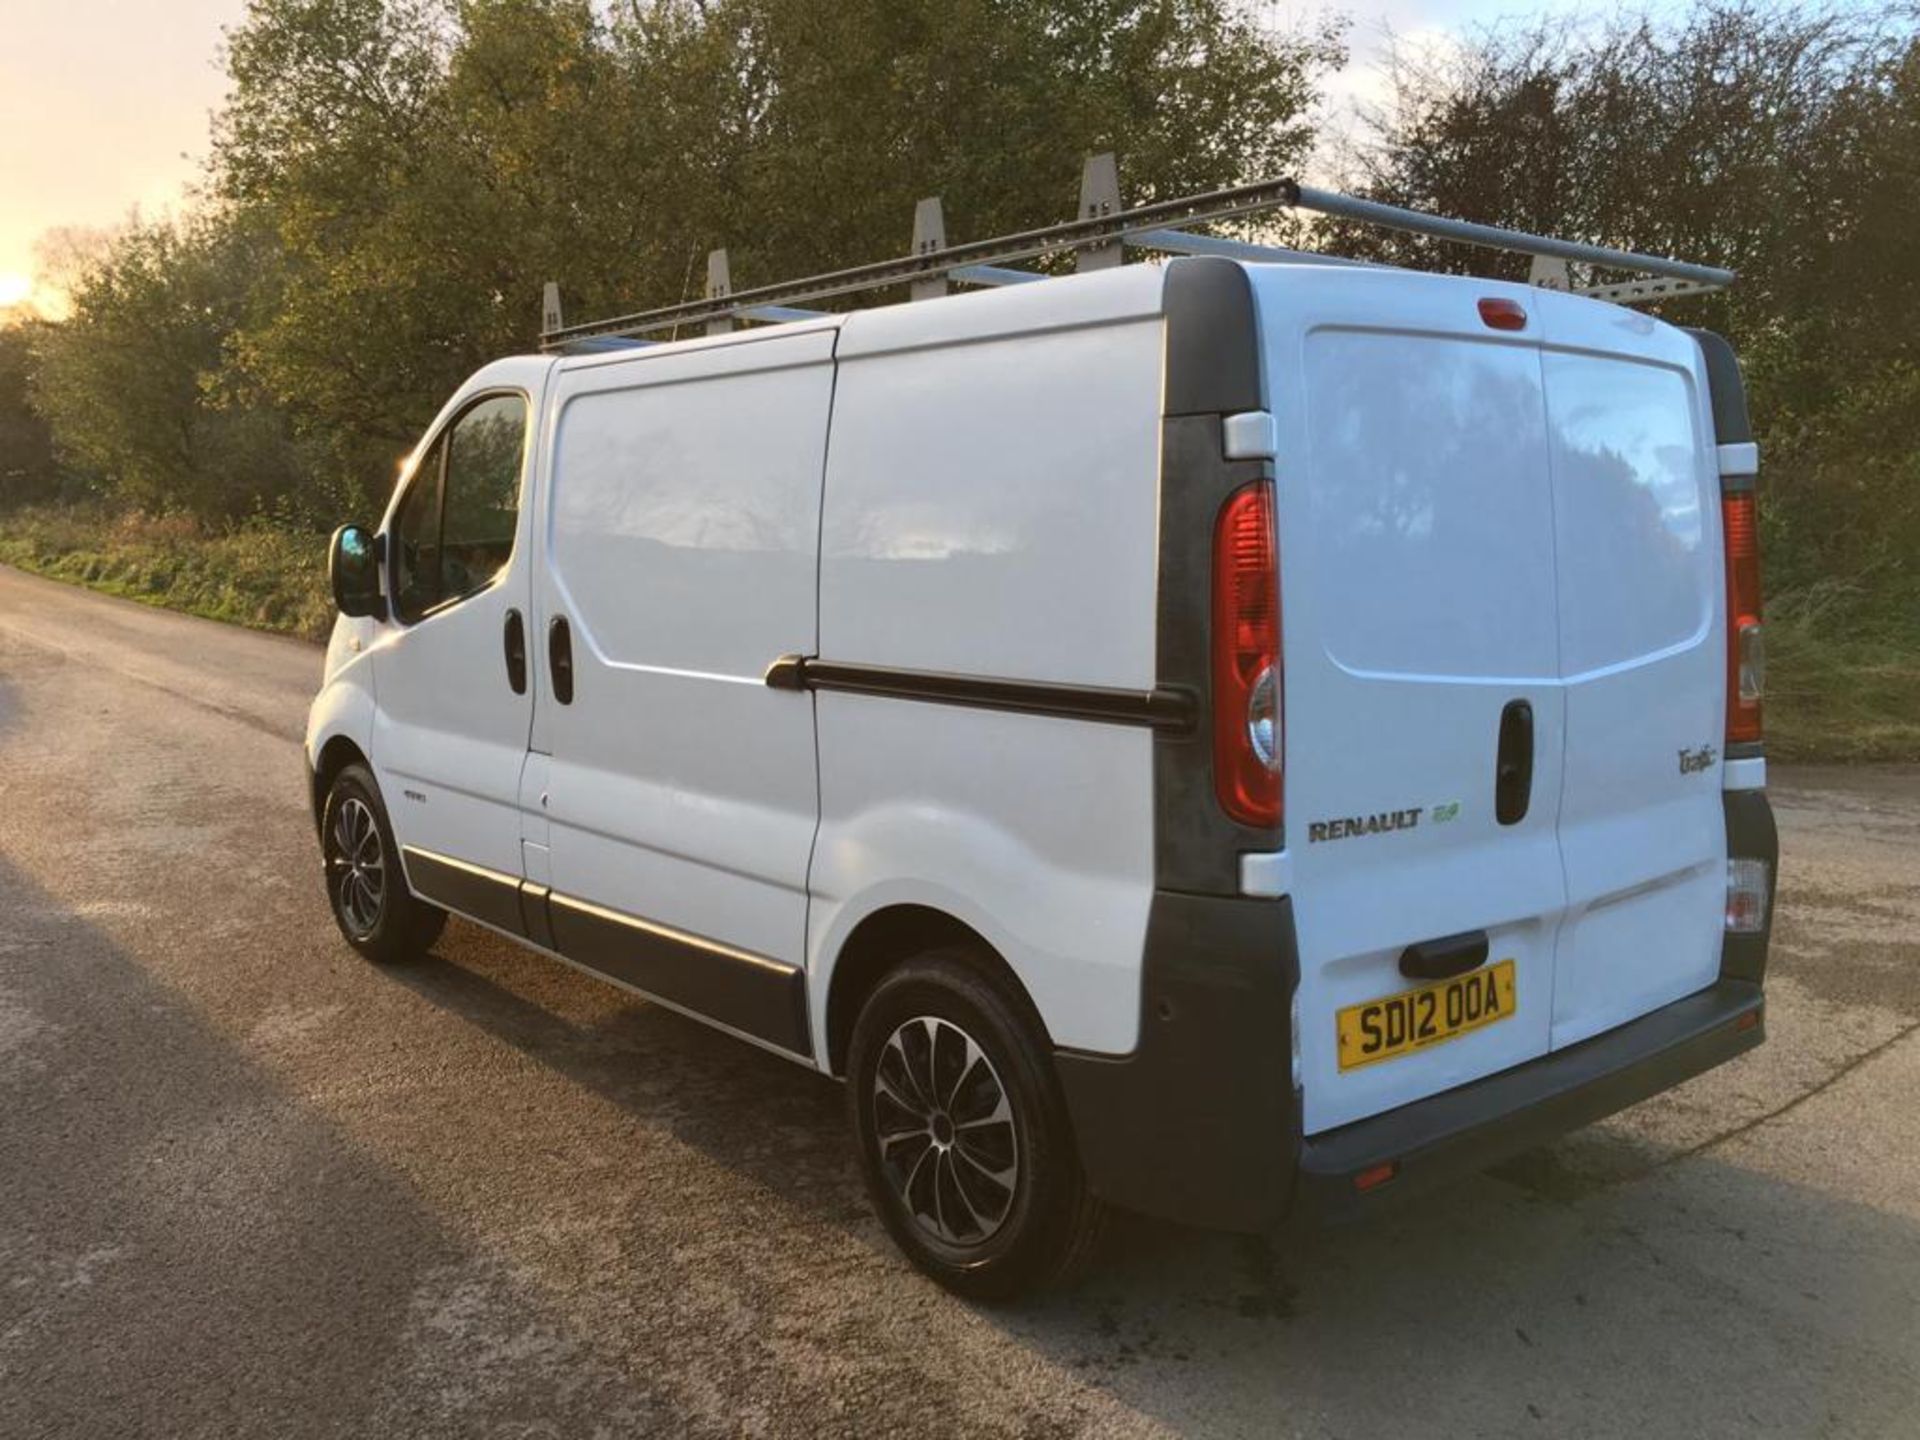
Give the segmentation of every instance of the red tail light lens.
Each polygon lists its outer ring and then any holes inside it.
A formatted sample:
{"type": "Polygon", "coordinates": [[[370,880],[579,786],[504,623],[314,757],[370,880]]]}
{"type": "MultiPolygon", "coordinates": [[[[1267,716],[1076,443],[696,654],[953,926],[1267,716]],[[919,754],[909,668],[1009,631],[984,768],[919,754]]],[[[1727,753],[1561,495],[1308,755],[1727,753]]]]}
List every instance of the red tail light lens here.
{"type": "Polygon", "coordinates": [[[1759,741],[1762,737],[1762,700],[1765,678],[1765,667],[1756,496],[1749,491],[1723,496],[1723,522],[1726,556],[1728,659],[1727,715],[1726,740],[1730,743],[1759,741]]]}
{"type": "Polygon", "coordinates": [[[1518,331],[1526,329],[1527,318],[1524,308],[1512,299],[1488,297],[1480,299],[1477,303],[1478,312],[1484,324],[1493,329],[1504,331],[1518,331]]]}
{"type": "Polygon", "coordinates": [[[1240,823],[1263,828],[1278,826],[1282,813],[1282,664],[1273,482],[1260,480],[1238,490],[1222,507],[1216,530],[1212,627],[1214,763],[1216,794],[1226,813],[1240,823]]]}

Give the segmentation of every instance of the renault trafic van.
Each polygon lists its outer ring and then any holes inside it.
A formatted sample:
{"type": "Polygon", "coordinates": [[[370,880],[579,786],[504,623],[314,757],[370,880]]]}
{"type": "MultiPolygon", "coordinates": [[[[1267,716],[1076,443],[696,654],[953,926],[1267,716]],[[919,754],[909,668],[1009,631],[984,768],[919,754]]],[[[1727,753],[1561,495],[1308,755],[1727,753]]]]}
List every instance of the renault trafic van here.
{"type": "Polygon", "coordinates": [[[843,1082],[872,1199],[907,1256],[957,1291],[1007,1295],[1074,1264],[1107,1206],[1253,1232],[1293,1217],[1352,1218],[1672,1086],[1759,1043],[1776,842],[1763,779],[1753,445],[1735,360],[1724,341],[1569,292],[1397,270],[1183,258],[648,346],[503,359],[476,373],[430,425],[378,529],[342,528],[331,559],[340,610],[305,740],[328,894],[347,943],[382,963],[419,953],[456,913],[843,1082]]]}

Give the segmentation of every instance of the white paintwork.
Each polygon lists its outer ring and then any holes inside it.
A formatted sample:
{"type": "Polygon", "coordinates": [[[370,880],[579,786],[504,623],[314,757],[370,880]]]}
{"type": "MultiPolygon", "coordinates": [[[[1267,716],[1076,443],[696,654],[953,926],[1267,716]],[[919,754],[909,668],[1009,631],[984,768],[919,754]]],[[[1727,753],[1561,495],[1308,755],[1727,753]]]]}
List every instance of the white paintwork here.
{"type": "Polygon", "coordinates": [[[1241,893],[1253,897],[1279,898],[1290,895],[1293,889],[1292,852],[1283,850],[1276,852],[1251,852],[1241,855],[1240,876],[1241,893]]]}
{"type": "MultiPolygon", "coordinates": [[[[826,1063],[827,998],[841,948],[863,920],[893,905],[932,906],[977,929],[1022,979],[1056,1044],[1124,1054],[1138,1039],[1140,958],[1153,885],[1152,739],[1145,729],[858,695],[771,690],[762,676],[780,654],[987,677],[1145,690],[1155,678],[1164,271],[1138,266],[636,350],[489,366],[447,408],[497,385],[526,390],[538,419],[513,565],[499,586],[415,627],[341,621],[309,727],[310,756],[338,733],[371,748],[403,840],[807,971],[817,1063],[826,1063]],[[506,703],[499,628],[508,602],[528,614],[530,697],[506,703]],[[559,707],[548,690],[546,627],[559,614],[572,622],[576,701],[559,707]],[[424,782],[426,806],[395,799],[424,782]]],[[[1718,475],[1752,473],[1752,446],[1715,446],[1698,347],[1649,317],[1538,289],[1379,270],[1253,265],[1269,409],[1224,418],[1223,455],[1274,460],[1283,569],[1288,848],[1240,857],[1244,893],[1293,897],[1302,955],[1300,1058],[1307,1131],[1319,1131],[1519,1063],[1648,1009],[1710,979],[1725,882],[1719,790],[1764,783],[1764,761],[1741,760],[1678,774],[1677,751],[1720,742],[1725,679],[1718,475]],[[1519,968],[1520,1016],[1435,1050],[1341,1075],[1333,1053],[1333,1010],[1403,988],[1396,962],[1406,944],[1481,927],[1519,968]],[[1528,816],[1505,828],[1491,814],[1499,713],[1520,697],[1534,707],[1534,783],[1528,816]],[[1310,822],[1419,808],[1416,828],[1311,845],[1310,822]],[[1487,330],[1474,305],[1487,294],[1518,299],[1530,320],[1517,334],[1487,330]]]]}
{"type": "Polygon", "coordinates": [[[730,344],[642,352],[619,364],[563,365],[553,387],[536,610],[539,636],[562,614],[572,625],[576,699],[563,707],[541,689],[534,747],[550,754],[543,817],[554,890],[789,964],[801,964],[806,931],[806,870],[817,814],[812,707],[807,697],[764,686],[765,666],[778,655],[813,651],[816,558],[835,331],[817,327],[800,333],[768,332],[730,344]]]}
{"type": "Polygon", "coordinates": [[[374,721],[373,663],[365,648],[377,623],[369,618],[337,615],[324,657],[322,686],[310,707],[304,739],[307,764],[316,766],[325,745],[338,736],[347,740],[363,755],[369,752],[374,721]]]}
{"type": "MultiPolygon", "coordinates": [[[[822,533],[820,653],[835,660],[994,677],[1144,689],[1153,686],[1161,333],[1159,272],[1132,266],[1023,289],[852,315],[842,333],[822,533]]],[[[819,699],[821,827],[814,865],[810,953],[815,993],[824,997],[840,942],[864,916],[889,903],[930,903],[981,929],[1023,981],[1057,1043],[1106,1052],[1131,1050],[1138,1022],[1138,966],[1152,884],[1151,740],[1145,730],[825,693],[819,699]]]]}
{"type": "Polygon", "coordinates": [[[1726,838],[1719,757],[1724,735],[1725,643],[1719,484],[1704,360],[1686,333],[1600,302],[1544,292],[1534,302],[1543,333],[1560,593],[1560,648],[1567,717],[1559,834],[1569,906],[1556,948],[1551,1039],[1554,1047],[1575,1043],[1710,984],[1717,973],[1723,936],[1726,838]],[[1682,773],[1680,752],[1705,750],[1716,758],[1706,768],[1682,773]]]}
{"type": "MultiPolygon", "coordinates": [[[[854,314],[843,329],[821,544],[820,653],[836,660],[982,676],[1145,688],[1153,685],[1161,349],[1158,271],[1129,266],[1048,284],[854,314]]],[[[926,709],[915,705],[902,713],[909,725],[926,709]]]]}
{"type": "MultiPolygon", "coordinates": [[[[511,607],[530,613],[530,508],[524,503],[528,462],[523,459],[521,508],[512,560],[499,582],[475,596],[407,625],[394,618],[378,623],[368,652],[373,660],[377,705],[368,751],[398,842],[512,875],[521,874],[519,782],[531,712],[530,695],[515,695],[508,685],[503,656],[504,617],[511,607]]],[[[470,401],[490,391],[518,392],[528,399],[528,455],[551,360],[519,358],[494,363],[478,373],[447,403],[409,460],[382,529],[389,528],[421,458],[470,401]]]]}
{"type": "Polygon", "coordinates": [[[1762,755],[1725,761],[1723,772],[1723,790],[1760,790],[1766,787],[1766,761],[1762,755]]]}
{"type": "Polygon", "coordinates": [[[1528,290],[1368,271],[1255,271],[1271,406],[1282,432],[1277,497],[1285,659],[1287,824],[1301,965],[1301,1051],[1306,1131],[1319,1131],[1544,1054],[1553,985],[1553,946],[1565,893],[1555,826],[1561,755],[1552,504],[1547,484],[1547,432],[1537,350],[1529,337],[1489,332],[1474,305],[1487,292],[1535,302],[1528,290]],[[1519,1015],[1442,1046],[1341,1074],[1333,1020],[1337,1009],[1409,988],[1396,967],[1410,943],[1485,928],[1496,958],[1516,960],[1519,1015]],[[1496,743],[1503,706],[1524,698],[1534,707],[1535,771],[1530,811],[1517,826],[1499,826],[1493,813],[1496,743]],[[1309,823],[1420,808],[1412,829],[1311,844],[1309,823]],[[1457,819],[1435,822],[1436,809],[1458,804],[1457,819]]]}
{"type": "Polygon", "coordinates": [[[1717,471],[1720,476],[1729,478],[1750,476],[1758,473],[1759,463],[1758,445],[1754,442],[1735,443],[1717,445],[1717,471]]]}
{"type": "Polygon", "coordinates": [[[1224,417],[1222,422],[1224,455],[1230,460],[1273,459],[1277,453],[1278,437],[1275,418],[1269,411],[1250,411],[1224,417]]]}

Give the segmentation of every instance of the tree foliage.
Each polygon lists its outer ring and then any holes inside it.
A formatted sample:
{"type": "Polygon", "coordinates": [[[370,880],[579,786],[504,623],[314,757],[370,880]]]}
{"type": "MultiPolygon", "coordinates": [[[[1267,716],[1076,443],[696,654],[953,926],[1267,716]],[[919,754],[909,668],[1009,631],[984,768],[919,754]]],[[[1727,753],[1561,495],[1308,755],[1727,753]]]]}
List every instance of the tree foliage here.
{"type": "Polygon", "coordinates": [[[182,509],[206,516],[243,516],[292,493],[303,471],[283,412],[250,393],[229,368],[228,344],[256,301],[261,273],[272,270],[273,245],[229,223],[135,223],[113,241],[86,271],[70,297],[73,313],[65,322],[40,328],[35,397],[67,466],[138,506],[182,509]]]}
{"type": "MultiPolygon", "coordinates": [[[[1768,562],[1776,595],[1843,587],[1870,609],[1896,612],[1920,601],[1914,556],[1920,545],[1920,262],[1909,217],[1920,212],[1920,54],[1911,15],[1874,16],[1707,0],[1677,20],[1619,19],[1602,25],[1553,23],[1480,34],[1462,46],[1398,57],[1393,96],[1348,161],[1354,183],[1373,197],[1498,224],[1727,266],[1740,272],[1729,291],[1662,305],[1666,318],[1727,333],[1742,357],[1767,461],[1768,562]]],[[[1404,236],[1326,227],[1331,241],[1357,253],[1451,269],[1499,267],[1520,279],[1526,262],[1404,236]]]]}
{"type": "Polygon", "coordinates": [[[985,234],[1071,215],[1080,155],[1103,146],[1123,151],[1137,193],[1171,192],[1298,164],[1312,139],[1306,118],[1318,72],[1337,56],[1330,34],[1283,40],[1261,30],[1230,0],[670,0],[611,9],[577,0],[255,0],[229,44],[234,95],[217,128],[217,191],[233,213],[278,235],[285,268],[277,303],[238,335],[236,354],[309,433],[330,438],[343,469],[369,475],[413,438],[444,395],[480,361],[531,341],[542,282],[559,279],[570,304],[599,314],[697,295],[708,248],[727,245],[738,284],[904,253],[915,199],[940,192],[955,233],[985,234]]]}
{"type": "Polygon", "coordinates": [[[31,322],[0,326],[0,505],[47,499],[58,491],[58,475],[54,460],[51,428],[33,400],[32,377],[36,361],[34,341],[41,327],[31,322]]]}

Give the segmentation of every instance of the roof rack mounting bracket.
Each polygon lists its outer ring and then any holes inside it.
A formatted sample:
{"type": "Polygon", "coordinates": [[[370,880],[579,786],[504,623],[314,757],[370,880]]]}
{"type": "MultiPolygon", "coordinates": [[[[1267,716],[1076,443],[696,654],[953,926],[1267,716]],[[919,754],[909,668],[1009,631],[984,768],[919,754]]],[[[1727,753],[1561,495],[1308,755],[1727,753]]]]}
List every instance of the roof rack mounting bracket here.
{"type": "Polygon", "coordinates": [[[1300,185],[1283,176],[1123,209],[1117,156],[1107,151],[1083,162],[1078,219],[979,241],[955,244],[948,240],[940,196],[917,202],[909,255],[735,292],[724,247],[709,253],[705,293],[700,299],[573,325],[564,324],[556,283],[548,282],[543,296],[541,345],[544,350],[573,353],[610,348],[615,343],[701,326],[709,336],[729,333],[738,323],[778,323],[821,315],[808,302],[905,287],[914,301],[942,297],[955,285],[1005,285],[1049,278],[1045,271],[1013,268],[1017,262],[1071,256],[1079,272],[1107,269],[1124,263],[1128,243],[1178,254],[1221,256],[1238,260],[1353,265],[1368,262],[1186,232],[1191,227],[1292,209],[1532,257],[1528,283],[1622,304],[1707,293],[1733,283],[1731,270],[1460,220],[1300,185]],[[1572,286],[1570,262],[1646,277],[1604,285],[1572,286]]]}
{"type": "MultiPolygon", "coordinates": [[[[914,215],[911,254],[918,257],[944,250],[947,244],[942,202],[940,196],[930,196],[917,201],[914,215]]],[[[909,286],[911,301],[920,301],[944,297],[948,292],[947,275],[937,274],[914,279],[909,286]]]]}
{"type": "MultiPolygon", "coordinates": [[[[1080,192],[1079,219],[1083,221],[1101,219],[1120,213],[1122,209],[1117,158],[1112,151],[1090,156],[1084,161],[1080,192]]],[[[1114,268],[1124,263],[1123,236],[1084,246],[1075,256],[1076,270],[1084,272],[1114,268]]]]}

